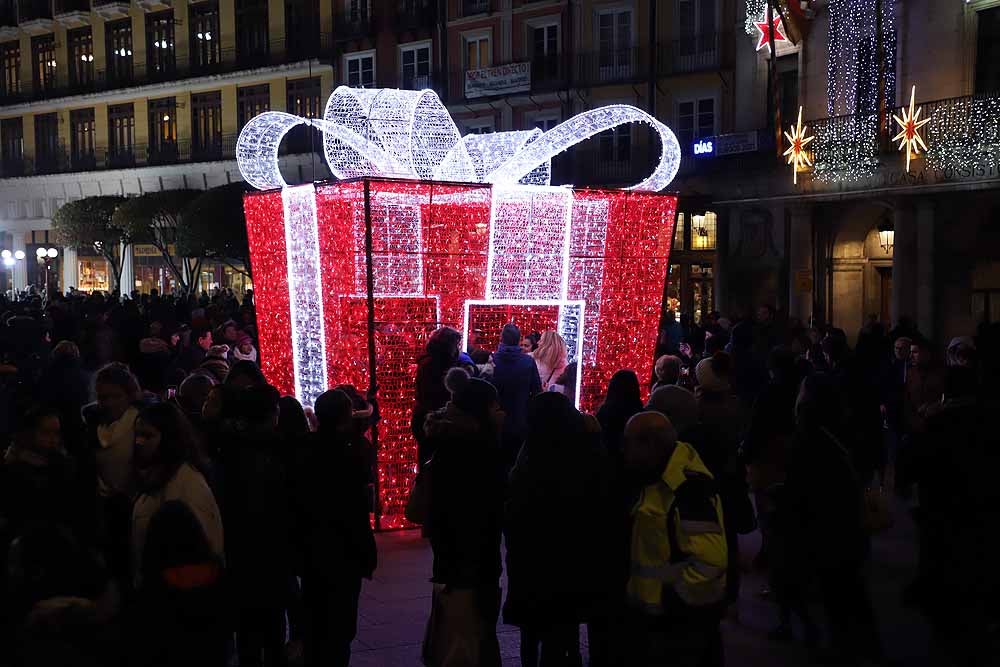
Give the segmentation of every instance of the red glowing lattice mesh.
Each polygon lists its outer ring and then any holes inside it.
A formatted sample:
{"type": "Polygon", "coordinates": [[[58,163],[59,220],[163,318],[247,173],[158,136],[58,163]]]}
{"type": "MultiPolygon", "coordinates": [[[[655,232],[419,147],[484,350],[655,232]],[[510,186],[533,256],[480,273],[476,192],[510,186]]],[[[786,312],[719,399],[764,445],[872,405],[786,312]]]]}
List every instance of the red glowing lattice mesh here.
{"type": "MultiPolygon", "coordinates": [[[[366,392],[370,382],[365,190],[367,185],[372,235],[372,293],[378,398],[382,420],[378,431],[381,527],[406,527],[402,511],[416,469],[416,448],[410,431],[416,363],[432,330],[444,324],[463,331],[466,302],[486,300],[492,194],[490,189],[473,185],[373,180],[316,185],[317,229],[328,387],[347,382],[366,392]]],[[[676,197],[622,191],[575,191],[568,209],[565,189],[535,189],[526,194],[506,192],[501,229],[515,230],[531,242],[494,238],[494,248],[502,248],[502,290],[515,290],[537,270],[540,284],[524,286],[523,294],[544,293],[550,301],[562,265],[555,249],[566,247],[559,223],[571,212],[566,300],[585,300],[580,405],[589,412],[598,407],[612,373],[630,367],[643,379],[651,374],[661,299],[673,230],[676,197]],[[528,215],[523,230],[510,219],[512,215],[528,215]],[[524,278],[511,279],[510,265],[524,278]]],[[[248,195],[246,207],[261,333],[261,353],[265,375],[284,393],[295,392],[288,286],[286,257],[281,193],[248,195]]],[[[520,304],[469,304],[469,330],[480,330],[480,346],[495,348],[502,325],[514,320],[525,332],[550,330],[558,327],[559,306],[520,304]]]]}

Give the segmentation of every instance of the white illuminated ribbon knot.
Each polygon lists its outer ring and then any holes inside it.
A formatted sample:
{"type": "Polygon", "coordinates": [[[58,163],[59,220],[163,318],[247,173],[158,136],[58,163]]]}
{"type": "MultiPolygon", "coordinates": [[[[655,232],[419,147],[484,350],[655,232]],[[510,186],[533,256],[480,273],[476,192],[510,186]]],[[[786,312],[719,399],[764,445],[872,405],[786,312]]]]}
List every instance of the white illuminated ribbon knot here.
{"type": "Polygon", "coordinates": [[[237,162],[245,180],[261,191],[287,187],[277,163],[280,140],[296,125],[310,125],[322,131],[326,161],[337,179],[374,176],[501,184],[549,185],[552,158],[563,151],[602,132],[626,123],[639,122],[649,125],[659,134],[662,150],[654,173],[629,189],[647,191],[660,191],[674,179],[680,165],[680,148],[673,131],[646,112],[628,105],[610,105],[581,113],[545,132],[536,130],[461,136],[446,108],[434,92],[382,89],[358,89],[341,86],[330,96],[323,119],[309,119],[282,112],[265,112],[248,121],[237,141],[237,162]]]}

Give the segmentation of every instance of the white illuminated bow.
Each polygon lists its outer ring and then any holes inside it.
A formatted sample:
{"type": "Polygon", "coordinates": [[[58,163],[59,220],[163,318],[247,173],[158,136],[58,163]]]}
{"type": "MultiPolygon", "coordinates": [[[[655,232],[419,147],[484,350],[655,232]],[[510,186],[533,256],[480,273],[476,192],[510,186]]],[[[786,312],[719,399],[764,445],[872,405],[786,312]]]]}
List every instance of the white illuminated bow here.
{"type": "Polygon", "coordinates": [[[444,105],[432,90],[359,89],[340,86],[329,98],[323,119],[309,119],[282,112],[266,112],[251,119],[241,132],[237,144],[237,162],[245,181],[262,190],[287,187],[277,163],[280,142],[290,129],[301,124],[314,126],[324,134],[324,157],[336,178],[375,176],[502,184],[519,183],[549,185],[551,174],[551,158],[572,146],[616,126],[633,122],[646,123],[658,132],[663,152],[653,173],[630,190],[660,191],[674,179],[680,165],[680,148],[673,131],[646,112],[628,105],[611,105],[583,112],[545,132],[539,130],[502,132],[462,137],[444,105]]]}

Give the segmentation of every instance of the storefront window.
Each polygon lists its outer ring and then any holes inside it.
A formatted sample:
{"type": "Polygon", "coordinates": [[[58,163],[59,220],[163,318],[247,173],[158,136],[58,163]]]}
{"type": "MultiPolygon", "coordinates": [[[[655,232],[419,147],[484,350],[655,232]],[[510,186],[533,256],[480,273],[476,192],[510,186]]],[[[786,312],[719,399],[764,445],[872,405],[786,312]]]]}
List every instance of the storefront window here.
{"type": "Polygon", "coordinates": [[[717,217],[715,213],[709,211],[702,215],[691,215],[691,250],[715,250],[717,241],[717,217]]]}
{"type": "Polygon", "coordinates": [[[101,291],[110,291],[110,283],[108,265],[107,260],[95,258],[93,259],[83,259],[78,262],[78,283],[76,287],[80,290],[88,292],[101,291]]]}
{"type": "Polygon", "coordinates": [[[692,292],[693,317],[695,322],[700,324],[703,317],[714,309],[714,277],[712,265],[702,264],[691,264],[690,269],[690,281],[692,292]]]}
{"type": "Polygon", "coordinates": [[[672,248],[672,251],[684,250],[685,248],[684,238],[685,218],[685,213],[677,213],[677,217],[672,248]]]}
{"type": "Polygon", "coordinates": [[[666,309],[671,310],[678,314],[682,312],[681,287],[680,283],[681,267],[679,264],[671,264],[669,268],[667,290],[666,309]]]}

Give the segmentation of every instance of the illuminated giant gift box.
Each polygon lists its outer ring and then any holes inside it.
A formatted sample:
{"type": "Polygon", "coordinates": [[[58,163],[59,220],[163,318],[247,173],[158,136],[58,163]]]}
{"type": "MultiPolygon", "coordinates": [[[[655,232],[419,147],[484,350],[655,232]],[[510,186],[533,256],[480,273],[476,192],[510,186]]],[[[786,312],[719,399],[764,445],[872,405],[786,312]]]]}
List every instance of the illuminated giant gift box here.
{"type": "Polygon", "coordinates": [[[445,324],[462,332],[481,331],[480,344],[495,350],[503,324],[513,321],[525,332],[557,330],[567,342],[570,362],[581,364],[577,379],[578,404],[587,411],[597,408],[612,374],[622,368],[633,368],[644,381],[651,374],[663,288],[674,227],[676,196],[654,194],[673,179],[680,159],[677,142],[670,130],[638,109],[618,105],[585,112],[543,134],[539,130],[461,137],[433,92],[359,90],[340,87],[330,99],[324,120],[308,120],[275,111],[256,117],[241,133],[237,152],[243,177],[263,191],[248,195],[245,201],[264,374],[278,389],[310,406],[321,392],[339,384],[352,384],[363,391],[375,387],[382,420],[374,434],[378,446],[380,527],[404,527],[403,509],[416,469],[416,444],[410,432],[416,364],[432,331],[445,324]],[[573,144],[623,122],[646,122],[659,132],[664,149],[660,163],[649,178],[630,190],[576,190],[548,185],[551,157],[573,144]],[[290,128],[304,122],[323,130],[327,161],[339,181],[296,186],[286,185],[277,166],[277,146],[290,128]]]}

